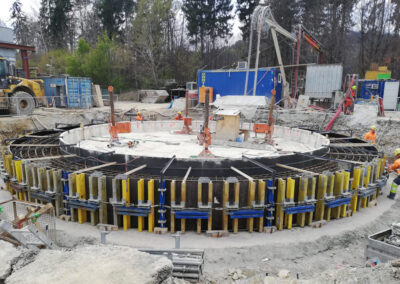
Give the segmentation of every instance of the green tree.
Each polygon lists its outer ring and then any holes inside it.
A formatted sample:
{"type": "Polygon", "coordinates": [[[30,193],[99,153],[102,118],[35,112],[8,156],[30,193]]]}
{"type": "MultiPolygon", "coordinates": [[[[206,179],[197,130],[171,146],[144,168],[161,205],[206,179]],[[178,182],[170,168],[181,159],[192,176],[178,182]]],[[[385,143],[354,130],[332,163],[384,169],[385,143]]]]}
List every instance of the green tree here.
{"type": "Polygon", "coordinates": [[[215,49],[216,39],[224,39],[231,35],[231,24],[228,22],[233,18],[231,13],[233,9],[233,6],[229,0],[184,0],[182,8],[187,22],[188,35],[197,48],[199,42],[200,44],[200,53],[204,56],[206,40],[212,41],[211,42],[213,49],[215,49]]]}
{"type": "Polygon", "coordinates": [[[137,60],[142,70],[146,70],[151,77],[142,72],[137,76],[144,76],[139,79],[140,81],[145,82],[144,85],[158,86],[160,77],[160,74],[163,74],[165,70],[166,51],[168,47],[165,43],[167,35],[167,31],[166,27],[171,16],[171,12],[172,0],[138,0],[137,14],[133,24],[132,32],[133,46],[133,51],[137,56],[137,60]]]}
{"type": "Polygon", "coordinates": [[[29,32],[29,27],[27,23],[27,18],[25,14],[22,10],[22,5],[20,1],[21,0],[16,0],[12,5],[11,10],[10,8],[11,14],[11,18],[13,21],[12,25],[13,27],[16,40],[19,44],[26,45],[28,44],[26,38],[26,36],[29,32]]]}
{"type": "Polygon", "coordinates": [[[89,44],[83,39],[78,40],[78,47],[76,51],[71,55],[67,57],[66,63],[67,65],[66,70],[69,75],[74,76],[82,77],[85,76],[85,72],[83,68],[84,63],[91,49],[89,44]]]}
{"type": "Polygon", "coordinates": [[[134,11],[135,3],[137,1],[129,0],[99,0],[97,3],[97,7],[99,11],[99,16],[103,25],[104,30],[106,31],[109,38],[111,38],[114,36],[121,36],[122,32],[122,25],[127,22],[127,20],[134,11]]]}
{"type": "Polygon", "coordinates": [[[251,16],[255,8],[258,4],[260,0],[237,0],[237,5],[236,9],[239,15],[239,19],[242,24],[243,24],[240,28],[242,32],[242,34],[243,40],[247,41],[250,35],[251,16]]]}

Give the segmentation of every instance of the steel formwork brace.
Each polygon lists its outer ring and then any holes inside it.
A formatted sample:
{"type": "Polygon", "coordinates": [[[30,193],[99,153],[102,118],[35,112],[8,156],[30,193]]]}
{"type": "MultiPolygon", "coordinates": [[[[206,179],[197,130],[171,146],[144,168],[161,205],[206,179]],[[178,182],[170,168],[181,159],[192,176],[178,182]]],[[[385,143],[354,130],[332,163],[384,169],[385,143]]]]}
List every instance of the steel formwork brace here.
{"type": "Polygon", "coordinates": [[[166,227],[166,214],[165,201],[166,183],[164,179],[164,175],[168,169],[174,161],[176,157],[175,154],[165,165],[163,169],[162,169],[160,173],[159,186],[158,190],[159,192],[159,207],[158,212],[159,214],[158,223],[161,229],[166,227]]]}

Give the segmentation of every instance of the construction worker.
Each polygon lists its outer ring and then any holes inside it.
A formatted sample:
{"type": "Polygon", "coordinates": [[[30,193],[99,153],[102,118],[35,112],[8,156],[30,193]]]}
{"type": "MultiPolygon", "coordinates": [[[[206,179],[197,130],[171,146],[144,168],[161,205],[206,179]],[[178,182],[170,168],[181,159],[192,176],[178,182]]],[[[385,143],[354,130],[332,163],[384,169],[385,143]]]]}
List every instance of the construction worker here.
{"type": "Polygon", "coordinates": [[[375,144],[376,138],[376,128],[375,126],[371,126],[370,131],[364,135],[364,140],[365,140],[373,144],[375,144]]]}
{"type": "Polygon", "coordinates": [[[388,171],[390,173],[394,171],[398,176],[393,181],[389,195],[387,197],[391,199],[394,199],[396,195],[398,187],[399,187],[400,183],[400,148],[399,148],[395,150],[394,155],[396,160],[395,161],[389,168],[388,171]]]}
{"type": "Polygon", "coordinates": [[[138,112],[136,118],[137,121],[143,121],[143,117],[140,112],[138,112]]]}
{"type": "Polygon", "coordinates": [[[173,119],[176,120],[183,120],[183,117],[180,111],[179,110],[178,115],[173,119]]]}
{"type": "Polygon", "coordinates": [[[355,100],[355,96],[357,88],[355,85],[353,87],[352,85],[351,95],[346,97],[344,101],[344,114],[348,115],[352,113],[353,109],[353,105],[355,100]]]}

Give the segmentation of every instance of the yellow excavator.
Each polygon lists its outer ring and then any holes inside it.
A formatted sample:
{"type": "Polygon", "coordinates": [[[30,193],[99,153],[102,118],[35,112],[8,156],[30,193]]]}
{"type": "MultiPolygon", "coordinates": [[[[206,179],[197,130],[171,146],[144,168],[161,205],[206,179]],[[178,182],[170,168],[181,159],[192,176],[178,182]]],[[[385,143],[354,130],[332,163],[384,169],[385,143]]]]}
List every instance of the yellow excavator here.
{"type": "Polygon", "coordinates": [[[9,61],[0,56],[0,111],[7,111],[13,114],[24,115],[28,115],[32,113],[34,109],[44,98],[44,85],[43,80],[33,80],[12,76],[12,67],[9,61]]]}

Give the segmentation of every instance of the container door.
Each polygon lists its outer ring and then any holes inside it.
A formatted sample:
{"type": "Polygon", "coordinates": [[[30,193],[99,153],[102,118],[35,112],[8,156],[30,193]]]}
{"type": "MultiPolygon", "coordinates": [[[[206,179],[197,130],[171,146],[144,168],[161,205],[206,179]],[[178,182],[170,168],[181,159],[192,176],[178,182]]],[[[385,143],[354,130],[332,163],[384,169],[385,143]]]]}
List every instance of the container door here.
{"type": "Polygon", "coordinates": [[[385,82],[385,84],[383,100],[384,109],[393,110],[395,110],[397,106],[398,95],[399,91],[399,82],[385,82]]]}

